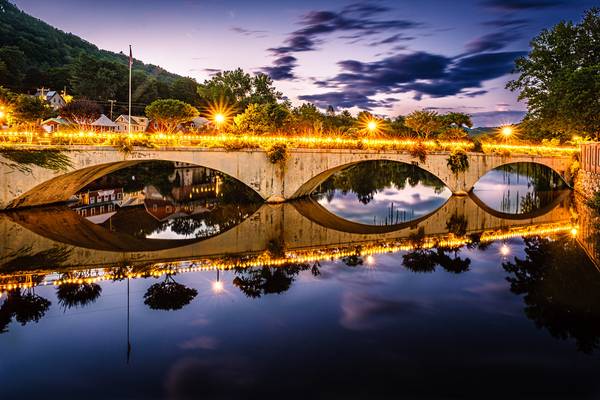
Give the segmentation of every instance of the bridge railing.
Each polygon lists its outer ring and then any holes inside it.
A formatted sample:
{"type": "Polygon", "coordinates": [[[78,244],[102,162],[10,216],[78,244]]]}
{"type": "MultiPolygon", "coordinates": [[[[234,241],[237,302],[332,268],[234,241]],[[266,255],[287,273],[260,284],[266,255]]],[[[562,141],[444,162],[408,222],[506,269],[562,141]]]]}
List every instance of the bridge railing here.
{"type": "Polygon", "coordinates": [[[596,173],[600,173],[600,143],[595,142],[593,143],[584,143],[580,145],[580,169],[586,172],[596,173]]]}

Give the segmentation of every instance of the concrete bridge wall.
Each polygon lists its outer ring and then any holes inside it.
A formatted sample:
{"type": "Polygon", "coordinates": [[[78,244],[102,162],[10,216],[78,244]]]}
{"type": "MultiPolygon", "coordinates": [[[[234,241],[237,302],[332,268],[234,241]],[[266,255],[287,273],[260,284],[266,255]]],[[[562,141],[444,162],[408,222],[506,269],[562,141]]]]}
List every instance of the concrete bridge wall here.
{"type": "MultiPolygon", "coordinates": [[[[110,147],[103,148],[91,146],[70,146],[61,152],[69,158],[71,164],[65,171],[55,171],[37,166],[17,164],[0,155],[0,209],[36,206],[68,201],[74,193],[101,176],[142,161],[159,160],[183,162],[211,168],[232,176],[256,191],[264,199],[271,202],[279,202],[307,195],[331,175],[351,165],[370,160],[386,160],[414,164],[430,172],[444,182],[454,194],[467,194],[479,179],[489,171],[502,165],[518,162],[527,162],[543,164],[564,176],[571,163],[570,157],[519,155],[504,156],[493,154],[469,153],[469,169],[454,175],[447,166],[448,153],[429,153],[424,163],[420,162],[409,154],[391,151],[294,149],[289,151],[289,156],[285,163],[271,164],[262,150],[249,150],[227,151],[221,149],[185,148],[164,148],[158,149],[136,148],[133,152],[126,154],[110,147]]],[[[45,150],[45,146],[35,146],[35,150],[45,150]]]]}

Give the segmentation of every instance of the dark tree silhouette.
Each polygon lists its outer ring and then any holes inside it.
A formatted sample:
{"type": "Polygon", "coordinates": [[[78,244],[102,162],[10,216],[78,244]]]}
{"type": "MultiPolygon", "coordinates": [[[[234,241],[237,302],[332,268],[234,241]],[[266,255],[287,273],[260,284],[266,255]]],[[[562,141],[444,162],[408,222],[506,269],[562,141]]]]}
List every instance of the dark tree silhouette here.
{"type": "Polygon", "coordinates": [[[57,287],[57,297],[61,306],[66,310],[75,307],[83,307],[96,301],[100,297],[102,290],[101,286],[95,283],[63,283],[57,287]]]}
{"type": "Polygon", "coordinates": [[[409,271],[420,273],[433,273],[438,265],[448,272],[457,274],[469,271],[471,262],[469,258],[462,259],[458,255],[460,248],[455,248],[447,249],[439,247],[434,250],[418,249],[403,255],[403,264],[409,271]],[[453,253],[452,257],[446,254],[448,251],[453,253]]]}
{"type": "Polygon", "coordinates": [[[558,239],[550,239],[535,237],[525,239],[525,260],[515,257],[514,262],[503,262],[503,268],[510,274],[507,278],[513,293],[523,296],[526,317],[534,321],[537,327],[547,329],[553,337],[563,339],[574,338],[577,348],[582,352],[591,353],[600,347],[600,303],[597,298],[600,291],[600,274],[577,243],[566,236],[558,239]]]}
{"type": "Polygon", "coordinates": [[[458,253],[460,252],[460,248],[445,249],[438,247],[435,256],[436,261],[442,268],[448,272],[455,273],[457,274],[469,271],[471,263],[471,260],[468,258],[462,258],[458,257],[458,253]],[[445,252],[453,252],[453,257],[448,256],[445,252]]]}
{"type": "Polygon", "coordinates": [[[431,273],[435,271],[436,265],[435,252],[430,250],[418,249],[414,251],[407,253],[402,256],[403,260],[403,265],[409,270],[413,272],[424,273],[431,273]]]}
{"type": "Polygon", "coordinates": [[[196,289],[186,287],[185,285],[177,283],[170,274],[167,274],[164,281],[150,286],[144,296],[144,303],[154,310],[178,310],[189,304],[197,295],[198,293],[196,289]]]}
{"type": "Polygon", "coordinates": [[[239,268],[235,270],[236,276],[232,283],[237,287],[247,296],[251,298],[257,298],[269,294],[280,294],[288,290],[299,274],[303,271],[310,269],[312,274],[316,277],[320,272],[316,263],[314,265],[304,264],[290,264],[278,267],[268,267],[266,266],[254,268],[239,268]]]}
{"type": "Polygon", "coordinates": [[[363,260],[361,256],[357,254],[352,255],[348,256],[342,258],[342,262],[348,266],[353,267],[360,266],[358,265],[363,265],[363,260]]]}
{"type": "Polygon", "coordinates": [[[7,327],[13,318],[23,326],[30,322],[38,322],[45,314],[51,305],[50,301],[40,296],[36,295],[32,288],[25,291],[18,289],[13,289],[7,293],[7,297],[0,308],[0,333],[4,333],[8,331],[7,327]]]}

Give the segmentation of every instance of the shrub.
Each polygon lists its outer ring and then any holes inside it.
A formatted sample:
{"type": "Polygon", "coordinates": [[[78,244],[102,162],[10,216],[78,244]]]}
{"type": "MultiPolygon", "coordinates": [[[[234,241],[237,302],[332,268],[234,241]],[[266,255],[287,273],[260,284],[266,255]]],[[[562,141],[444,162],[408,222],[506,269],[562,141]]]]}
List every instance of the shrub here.
{"type": "Polygon", "coordinates": [[[450,154],[447,160],[447,164],[451,171],[455,174],[466,171],[469,167],[469,163],[467,153],[461,150],[456,150],[450,154]]]}
{"type": "Polygon", "coordinates": [[[272,145],[266,149],[266,154],[269,161],[274,164],[279,163],[284,163],[288,156],[287,144],[282,143],[277,143],[272,145]]]}
{"type": "Polygon", "coordinates": [[[421,163],[425,163],[427,155],[427,151],[426,146],[422,143],[420,142],[413,146],[409,149],[409,153],[412,157],[417,158],[418,158],[421,163]]]}
{"type": "Polygon", "coordinates": [[[120,136],[113,141],[113,145],[117,148],[118,151],[124,153],[122,154],[127,155],[133,152],[134,148],[134,146],[130,139],[124,136],[120,136]]]}

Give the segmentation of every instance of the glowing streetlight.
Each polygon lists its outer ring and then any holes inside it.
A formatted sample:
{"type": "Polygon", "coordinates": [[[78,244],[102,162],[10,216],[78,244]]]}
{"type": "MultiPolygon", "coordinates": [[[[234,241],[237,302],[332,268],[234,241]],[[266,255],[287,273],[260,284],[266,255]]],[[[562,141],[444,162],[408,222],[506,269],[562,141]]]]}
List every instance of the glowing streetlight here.
{"type": "Polygon", "coordinates": [[[500,249],[500,251],[501,255],[505,257],[509,255],[510,253],[510,248],[505,244],[503,244],[500,249]]]}
{"type": "Polygon", "coordinates": [[[373,132],[377,130],[378,126],[377,122],[374,120],[372,120],[367,123],[367,129],[371,132],[373,132]]]}
{"type": "Polygon", "coordinates": [[[375,259],[372,255],[368,255],[365,260],[367,264],[367,265],[371,266],[375,264],[375,259]]]}
{"type": "Polygon", "coordinates": [[[225,118],[224,114],[220,113],[218,113],[214,115],[214,120],[217,125],[221,125],[225,120],[225,118]]]}

